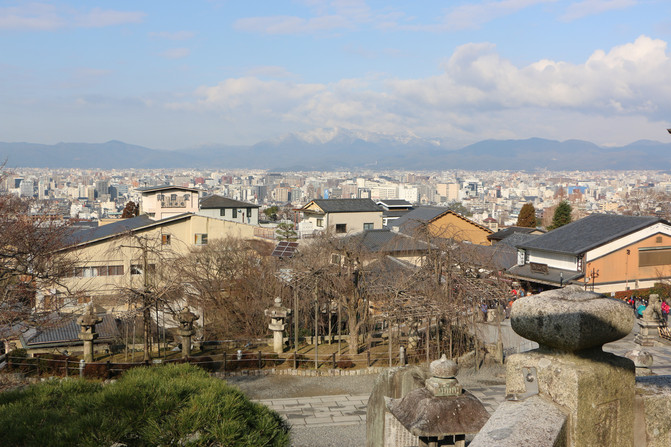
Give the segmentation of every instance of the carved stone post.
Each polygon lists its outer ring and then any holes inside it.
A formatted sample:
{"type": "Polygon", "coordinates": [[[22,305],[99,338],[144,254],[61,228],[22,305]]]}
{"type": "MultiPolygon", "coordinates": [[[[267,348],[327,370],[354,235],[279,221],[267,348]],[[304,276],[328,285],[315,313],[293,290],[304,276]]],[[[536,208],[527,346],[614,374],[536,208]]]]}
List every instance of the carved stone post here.
{"type": "Polygon", "coordinates": [[[178,330],[178,335],[180,335],[182,339],[182,358],[188,358],[191,353],[191,337],[195,334],[195,330],[193,328],[193,324],[199,317],[190,311],[187,306],[177,315],[180,326],[178,330]]]}
{"type": "MultiPolygon", "coordinates": [[[[633,425],[634,415],[635,378],[634,362],[626,358],[603,352],[602,345],[619,339],[630,333],[635,319],[631,310],[624,302],[584,291],[579,287],[570,286],[563,289],[552,290],[517,300],[512,308],[511,323],[515,332],[528,339],[538,342],[540,347],[536,350],[510,356],[506,362],[507,367],[506,390],[511,399],[521,402],[537,394],[561,409],[567,417],[565,431],[567,447],[610,446],[632,447],[634,443],[633,425]]],[[[519,441],[512,438],[514,429],[508,443],[500,439],[496,445],[507,446],[519,441]]],[[[477,446],[483,445],[478,442],[477,436],[472,445],[477,446]]],[[[543,415],[534,422],[542,421],[543,415]]]]}
{"type": "Polygon", "coordinates": [[[458,447],[465,447],[465,435],[477,433],[490,416],[481,402],[469,392],[464,391],[456,378],[457,364],[443,356],[429,365],[432,377],[426,380],[425,387],[413,390],[400,399],[384,398],[388,412],[385,416],[385,433],[384,446],[391,447],[413,445],[425,446],[452,445],[458,447]]]}
{"type": "Polygon", "coordinates": [[[83,342],[84,346],[83,359],[85,363],[93,362],[94,356],[93,341],[99,336],[95,331],[95,325],[102,322],[102,318],[97,316],[95,313],[92,305],[88,305],[85,313],[83,314],[77,319],[77,323],[81,326],[81,330],[78,336],[83,342]]]}
{"type": "Polygon", "coordinates": [[[269,324],[269,328],[273,333],[273,348],[275,353],[280,354],[283,352],[284,345],[283,347],[284,330],[286,325],[284,322],[291,313],[291,309],[283,307],[281,303],[281,299],[279,297],[274,299],[274,306],[265,310],[265,315],[271,318],[271,323],[269,324]]]}

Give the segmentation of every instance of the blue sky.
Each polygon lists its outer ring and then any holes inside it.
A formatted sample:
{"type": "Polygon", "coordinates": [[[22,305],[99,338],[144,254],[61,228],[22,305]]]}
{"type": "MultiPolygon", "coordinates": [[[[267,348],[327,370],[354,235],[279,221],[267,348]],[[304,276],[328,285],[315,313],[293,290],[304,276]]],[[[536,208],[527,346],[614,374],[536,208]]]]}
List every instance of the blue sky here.
{"type": "Polygon", "coordinates": [[[208,144],[251,144],[290,133],[335,128],[442,139],[448,148],[482,140],[538,137],[562,140],[583,139],[606,145],[624,145],[639,139],[669,140],[664,128],[671,127],[671,3],[667,0],[519,0],[398,2],[394,1],[322,0],[92,1],[0,1],[0,141],[57,142],[102,142],[114,139],[158,149],[181,149],[208,144]]]}

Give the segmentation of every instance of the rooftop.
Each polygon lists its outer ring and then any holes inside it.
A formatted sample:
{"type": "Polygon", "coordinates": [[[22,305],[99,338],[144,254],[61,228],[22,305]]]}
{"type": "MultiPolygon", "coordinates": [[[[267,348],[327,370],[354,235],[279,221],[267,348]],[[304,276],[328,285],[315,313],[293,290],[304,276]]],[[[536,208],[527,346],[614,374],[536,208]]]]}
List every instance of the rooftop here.
{"type": "Polygon", "coordinates": [[[629,216],[598,214],[594,214],[556,229],[527,242],[518,245],[520,248],[578,255],[609,242],[615,240],[644,228],[660,222],[668,224],[669,223],[657,217],[643,216],[629,216]]]}

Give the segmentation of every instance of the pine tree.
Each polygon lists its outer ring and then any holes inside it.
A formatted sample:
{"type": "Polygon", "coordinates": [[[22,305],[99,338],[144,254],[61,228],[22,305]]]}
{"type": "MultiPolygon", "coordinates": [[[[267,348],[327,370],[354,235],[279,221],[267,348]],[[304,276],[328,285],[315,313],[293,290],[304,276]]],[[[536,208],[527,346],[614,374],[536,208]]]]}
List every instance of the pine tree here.
{"type": "Polygon", "coordinates": [[[572,213],[572,208],[569,202],[564,200],[558,204],[553,216],[552,224],[547,228],[550,230],[556,229],[567,224],[571,223],[572,219],[571,215],[572,213]]]}
{"type": "Polygon", "coordinates": [[[527,203],[521,208],[516,225],[520,227],[536,228],[536,212],[534,207],[532,203],[527,203]]]}
{"type": "Polygon", "coordinates": [[[297,240],[297,234],[295,230],[293,224],[284,222],[278,224],[276,230],[276,235],[278,240],[294,241],[297,240]]]}

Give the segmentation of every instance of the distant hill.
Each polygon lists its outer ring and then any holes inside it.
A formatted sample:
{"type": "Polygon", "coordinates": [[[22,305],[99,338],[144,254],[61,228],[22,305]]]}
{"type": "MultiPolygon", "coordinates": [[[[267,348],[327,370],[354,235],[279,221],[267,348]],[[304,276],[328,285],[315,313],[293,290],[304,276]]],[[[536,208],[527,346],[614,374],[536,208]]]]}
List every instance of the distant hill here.
{"type": "Polygon", "coordinates": [[[445,148],[449,143],[438,139],[430,140],[409,135],[397,136],[350,131],[342,129],[324,129],[319,132],[289,134],[283,137],[247,146],[212,145],[176,151],[157,150],[116,141],[104,143],[61,143],[54,145],[26,143],[0,143],[0,160],[7,160],[7,167],[27,167],[104,169],[143,168],[249,168],[280,170],[328,170],[357,168],[427,170],[450,169],[483,170],[595,170],[608,169],[621,170],[634,169],[671,170],[671,143],[642,140],[620,147],[601,147],[587,141],[571,140],[562,142],[538,138],[519,140],[486,140],[454,150],[445,148]]]}

